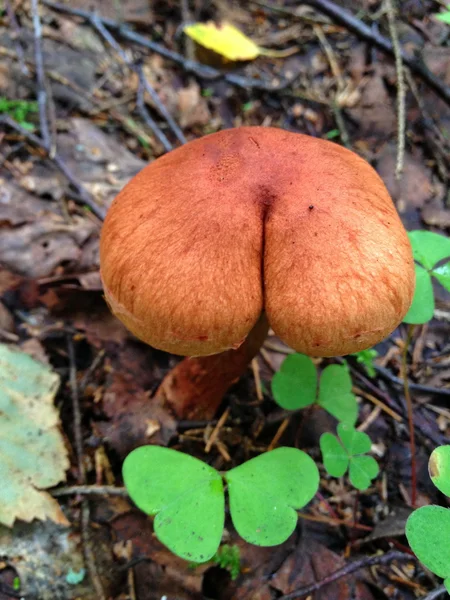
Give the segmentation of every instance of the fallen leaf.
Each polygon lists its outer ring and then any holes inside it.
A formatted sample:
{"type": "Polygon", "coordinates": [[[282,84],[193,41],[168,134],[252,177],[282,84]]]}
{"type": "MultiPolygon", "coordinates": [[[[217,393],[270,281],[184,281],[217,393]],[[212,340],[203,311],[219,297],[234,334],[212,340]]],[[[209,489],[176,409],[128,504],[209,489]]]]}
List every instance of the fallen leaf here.
{"type": "Polygon", "coordinates": [[[122,459],[136,447],[146,444],[153,444],[166,446],[176,431],[176,422],[166,408],[162,406],[146,391],[135,382],[134,377],[126,374],[113,373],[109,384],[105,390],[103,397],[103,409],[109,421],[97,422],[98,429],[109,446],[115,450],[122,459]],[[149,423],[153,424],[149,433],[149,423]]]}
{"type": "Polygon", "coordinates": [[[207,125],[211,119],[211,114],[208,108],[207,102],[205,98],[201,97],[200,92],[200,86],[195,82],[191,82],[188,87],[180,89],[178,93],[178,101],[179,123],[182,128],[189,128],[198,125],[207,125]]]}
{"type": "Polygon", "coordinates": [[[184,26],[184,32],[197,43],[210,50],[225,57],[228,61],[244,61],[253,60],[259,56],[261,52],[257,45],[238,29],[229,23],[224,22],[219,25],[211,21],[207,23],[196,23],[184,26]]]}
{"type": "Polygon", "coordinates": [[[398,209],[402,214],[408,206],[418,208],[422,207],[432,198],[434,191],[431,181],[431,171],[425,166],[423,158],[414,156],[406,152],[404,158],[404,166],[401,181],[397,180],[395,175],[396,165],[396,149],[394,144],[390,144],[385,146],[378,159],[377,166],[377,172],[383,180],[392,197],[397,204],[398,209]]]}
{"type": "Polygon", "coordinates": [[[65,472],[69,466],[67,451],[59,429],[59,417],[53,402],[59,383],[59,376],[21,351],[15,350],[5,344],[0,344],[0,469],[2,484],[0,491],[0,522],[11,527],[17,518],[29,522],[36,518],[41,520],[50,519],[59,524],[64,525],[68,523],[56,500],[43,490],[65,480],[65,472]]]}

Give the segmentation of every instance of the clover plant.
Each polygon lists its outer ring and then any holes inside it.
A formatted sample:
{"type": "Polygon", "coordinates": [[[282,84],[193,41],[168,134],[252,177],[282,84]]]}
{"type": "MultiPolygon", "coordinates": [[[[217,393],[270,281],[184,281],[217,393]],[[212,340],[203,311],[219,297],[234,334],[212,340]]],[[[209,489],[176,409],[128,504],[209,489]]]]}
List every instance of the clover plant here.
{"type": "Polygon", "coordinates": [[[352,354],[352,356],[356,357],[357,362],[363,365],[367,373],[371,378],[375,377],[376,373],[374,366],[374,359],[378,356],[378,352],[374,348],[370,348],[352,354]]]}
{"type": "Polygon", "coordinates": [[[200,563],[210,560],[218,550],[224,528],[225,516],[224,482],[227,486],[231,518],[234,526],[240,536],[248,542],[260,546],[272,546],[284,542],[294,531],[297,521],[296,510],[305,506],[317,492],[319,484],[319,472],[313,460],[305,453],[295,448],[281,447],[252,459],[247,462],[224,473],[220,473],[212,467],[193,457],[175,450],[156,446],[143,446],[132,451],[124,461],[123,474],[125,484],[130,496],[137,506],[146,513],[155,516],[154,529],[157,538],[173,552],[184,559],[200,563]]]}
{"type": "Polygon", "coordinates": [[[341,477],[349,470],[349,478],[352,485],[359,490],[365,490],[370,486],[371,482],[379,473],[379,468],[375,458],[366,455],[371,449],[371,442],[370,438],[366,433],[357,431],[354,427],[341,423],[337,427],[338,438],[329,432],[323,434],[320,439],[320,446],[326,471],[333,477],[341,477]]]}
{"type": "Polygon", "coordinates": [[[442,264],[438,265],[442,260],[450,258],[450,238],[432,232],[416,230],[408,233],[413,251],[414,258],[416,262],[416,286],[412,304],[403,321],[410,324],[422,324],[428,322],[433,316],[435,305],[431,276],[435,278],[446,290],[450,291],[450,260],[442,264]]]}
{"type": "Polygon", "coordinates": [[[233,581],[239,576],[241,567],[240,562],[240,554],[239,547],[236,545],[225,544],[217,550],[216,554],[212,557],[212,561],[223,569],[228,570],[233,581]]]}
{"type": "MultiPolygon", "coordinates": [[[[411,548],[418,558],[430,571],[443,578],[446,589],[450,594],[450,509],[439,506],[429,505],[415,510],[407,520],[405,533],[411,548]]],[[[443,494],[450,496],[450,445],[445,445],[435,449],[431,455],[429,463],[429,471],[432,481],[443,494]]]]}
{"type": "Polygon", "coordinates": [[[356,421],[358,410],[356,398],[352,391],[352,381],[346,365],[329,365],[323,371],[319,380],[316,367],[309,357],[299,354],[294,354],[287,357],[282,364],[280,369],[274,376],[272,382],[272,390],[275,401],[283,408],[290,410],[301,409],[316,404],[326,410],[338,420],[353,425],[356,421]]]}

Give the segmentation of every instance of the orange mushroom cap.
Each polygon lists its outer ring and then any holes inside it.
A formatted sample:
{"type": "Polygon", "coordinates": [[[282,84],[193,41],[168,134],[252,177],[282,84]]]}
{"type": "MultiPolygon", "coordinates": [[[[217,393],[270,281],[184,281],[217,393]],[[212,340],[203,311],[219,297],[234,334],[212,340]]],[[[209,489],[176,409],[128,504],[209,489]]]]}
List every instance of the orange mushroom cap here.
{"type": "Polygon", "coordinates": [[[139,338],[155,347],[180,355],[209,355],[240,346],[264,310],[275,333],[295,350],[311,356],[345,355],[372,346],[392,332],[402,320],[412,301],[415,282],[413,257],[408,237],[384,184],[372,167],[356,154],[334,143],[274,128],[243,127],[212,134],[189,143],[157,159],[135,176],[114,199],[104,224],[100,242],[101,272],[106,298],[114,314],[139,338]]]}

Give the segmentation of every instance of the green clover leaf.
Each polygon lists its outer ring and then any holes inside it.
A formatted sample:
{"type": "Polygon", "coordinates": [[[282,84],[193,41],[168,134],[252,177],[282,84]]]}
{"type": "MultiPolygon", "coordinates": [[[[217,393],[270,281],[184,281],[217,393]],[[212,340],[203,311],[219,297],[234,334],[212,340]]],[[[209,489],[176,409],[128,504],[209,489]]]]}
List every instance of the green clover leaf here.
{"type": "Polygon", "coordinates": [[[418,231],[409,232],[414,258],[417,263],[415,268],[416,276],[416,286],[412,304],[403,322],[414,324],[421,324],[427,322],[432,318],[435,306],[431,276],[435,277],[443,287],[450,291],[450,262],[435,268],[437,263],[450,256],[450,239],[442,235],[427,231],[418,231]]]}
{"type": "Polygon", "coordinates": [[[379,469],[377,462],[373,457],[365,455],[371,448],[371,441],[368,435],[344,423],[340,423],[337,428],[339,439],[331,433],[324,433],[320,439],[320,446],[326,471],[333,477],[341,477],[349,470],[349,480],[355,488],[359,490],[366,490],[370,485],[372,480],[378,475],[379,469]]]}
{"type": "Polygon", "coordinates": [[[378,353],[375,349],[371,348],[369,349],[363,350],[350,355],[356,357],[357,362],[364,365],[368,375],[372,378],[375,377],[376,373],[373,362],[378,355],[378,353]]]}
{"type": "Polygon", "coordinates": [[[307,356],[300,354],[292,354],[284,360],[279,371],[274,376],[272,382],[272,392],[278,405],[287,410],[297,410],[312,405],[316,399],[318,379],[316,367],[311,359],[307,356]]]}
{"type": "Polygon", "coordinates": [[[450,498],[450,445],[446,445],[435,448],[430,457],[429,462],[429,474],[435,486],[444,494],[450,498]]]}
{"type": "Polygon", "coordinates": [[[177,555],[189,561],[204,562],[210,559],[216,552],[219,546],[224,526],[224,495],[222,478],[216,470],[198,459],[171,449],[155,446],[144,446],[136,449],[127,456],[123,465],[123,476],[125,485],[132,499],[141,510],[150,515],[156,515],[154,526],[155,533],[159,540],[177,555]]]}
{"type": "Polygon", "coordinates": [[[229,471],[225,476],[228,486],[231,516],[234,526],[241,537],[250,543],[261,546],[273,546],[284,542],[294,531],[297,521],[296,509],[300,509],[310,501],[318,490],[319,482],[319,474],[316,464],[306,453],[294,448],[282,447],[259,456],[229,471]]]}
{"type": "Polygon", "coordinates": [[[434,573],[444,579],[444,583],[448,592],[450,593],[450,510],[439,506],[430,505],[422,507],[413,512],[409,517],[406,526],[405,533],[411,548],[421,562],[434,573]]]}
{"type": "MultiPolygon", "coordinates": [[[[213,468],[197,459],[174,450],[156,446],[143,446],[131,452],[124,461],[123,474],[125,485],[132,499],[139,508],[149,515],[155,515],[154,530],[158,539],[177,555],[189,561],[198,563],[210,560],[215,554],[219,546],[224,525],[224,492],[221,474],[213,468]]],[[[236,530],[248,542],[263,546],[272,546],[284,542],[291,534],[297,523],[296,509],[301,508],[311,500],[319,487],[319,472],[314,462],[306,453],[294,448],[279,448],[254,458],[222,475],[228,484],[231,517],[236,530]]]]}
{"type": "Polygon", "coordinates": [[[352,382],[347,367],[342,365],[329,365],[322,372],[318,391],[318,381],[317,370],[313,362],[309,357],[299,354],[294,354],[287,357],[282,364],[280,369],[274,376],[272,382],[272,390],[275,401],[283,408],[289,410],[301,409],[316,403],[334,416],[337,420],[351,424],[356,422],[358,408],[355,396],[352,392],[352,382]]]}

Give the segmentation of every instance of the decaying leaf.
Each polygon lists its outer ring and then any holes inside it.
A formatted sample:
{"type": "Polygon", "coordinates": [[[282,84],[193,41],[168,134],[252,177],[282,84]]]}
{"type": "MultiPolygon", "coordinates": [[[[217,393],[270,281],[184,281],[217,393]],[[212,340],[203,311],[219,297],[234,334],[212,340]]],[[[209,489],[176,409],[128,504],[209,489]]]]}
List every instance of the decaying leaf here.
{"type": "Polygon", "coordinates": [[[59,416],[53,404],[54,397],[59,384],[59,376],[23,352],[1,344],[0,349],[0,471],[2,484],[0,490],[0,523],[11,527],[16,519],[29,522],[35,519],[50,519],[59,524],[64,525],[68,523],[57,502],[44,490],[65,480],[65,472],[69,466],[67,451],[61,434],[58,428],[59,416]]]}
{"type": "Polygon", "coordinates": [[[223,56],[230,61],[240,61],[253,60],[259,56],[261,52],[258,46],[238,29],[229,23],[225,22],[219,25],[212,22],[206,23],[193,23],[184,27],[184,32],[197,43],[214,52],[223,56]]]}

